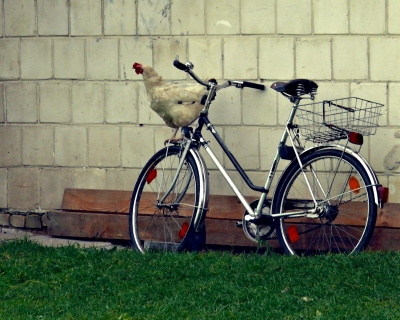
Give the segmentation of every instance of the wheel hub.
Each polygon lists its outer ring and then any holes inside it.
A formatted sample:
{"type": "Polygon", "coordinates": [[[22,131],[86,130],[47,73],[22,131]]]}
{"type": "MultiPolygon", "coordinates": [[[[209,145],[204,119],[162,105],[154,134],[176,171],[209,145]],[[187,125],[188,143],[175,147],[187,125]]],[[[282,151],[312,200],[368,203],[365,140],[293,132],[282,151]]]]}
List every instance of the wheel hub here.
{"type": "Polygon", "coordinates": [[[321,216],[322,217],[329,221],[329,222],[333,222],[336,218],[339,213],[339,209],[338,206],[331,205],[327,205],[326,207],[325,205],[323,212],[321,216]]]}

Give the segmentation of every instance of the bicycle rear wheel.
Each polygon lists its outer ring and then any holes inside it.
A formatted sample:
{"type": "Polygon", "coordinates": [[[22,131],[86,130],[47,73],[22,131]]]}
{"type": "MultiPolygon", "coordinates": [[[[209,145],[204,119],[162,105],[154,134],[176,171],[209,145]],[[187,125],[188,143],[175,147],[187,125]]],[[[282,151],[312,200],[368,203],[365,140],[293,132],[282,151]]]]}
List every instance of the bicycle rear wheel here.
{"type": "Polygon", "coordinates": [[[358,159],[339,150],[331,149],[320,149],[301,157],[303,169],[299,167],[298,163],[292,163],[284,173],[277,187],[272,212],[278,213],[302,212],[316,208],[320,210],[312,216],[285,216],[277,219],[277,235],[281,246],[287,254],[308,255],[331,253],[343,253],[347,254],[363,250],[368,244],[372,236],[376,220],[377,211],[370,180],[366,171],[358,159]],[[315,198],[317,205],[313,201],[310,189],[315,198]]]}
{"type": "Polygon", "coordinates": [[[173,189],[161,205],[159,202],[171,186],[181,159],[181,148],[177,146],[170,146],[159,151],[149,160],[142,170],[137,181],[133,192],[130,206],[129,221],[131,243],[137,250],[143,253],[149,250],[176,251],[187,250],[200,250],[205,242],[205,224],[199,232],[194,232],[192,217],[198,205],[199,199],[199,172],[193,157],[189,152],[187,155],[173,189]]]}

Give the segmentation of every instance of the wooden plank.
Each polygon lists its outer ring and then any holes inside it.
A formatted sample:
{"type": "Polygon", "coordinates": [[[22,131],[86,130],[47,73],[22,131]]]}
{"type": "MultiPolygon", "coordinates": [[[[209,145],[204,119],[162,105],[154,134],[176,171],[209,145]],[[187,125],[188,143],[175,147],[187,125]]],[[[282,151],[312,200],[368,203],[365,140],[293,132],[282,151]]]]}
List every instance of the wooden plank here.
{"type": "MultiPolygon", "coordinates": [[[[126,214],[109,214],[78,212],[54,211],[47,213],[49,219],[48,234],[54,236],[86,238],[129,240],[128,217],[126,214]]],[[[256,244],[247,239],[243,232],[242,228],[237,228],[232,220],[216,219],[206,219],[207,244],[242,246],[255,246],[256,244]]],[[[368,248],[370,250],[400,250],[400,229],[376,227],[372,239],[368,248]]],[[[268,245],[273,248],[279,248],[278,240],[269,240],[268,245]]]]}
{"type": "MultiPolygon", "coordinates": [[[[69,211],[90,212],[105,213],[110,214],[114,213],[121,214],[128,214],[132,194],[130,191],[110,190],[81,189],[65,188],[62,206],[62,210],[69,211]]],[[[211,195],[209,202],[209,211],[206,216],[213,218],[237,220],[241,220],[245,209],[235,195],[231,196],[211,195]]],[[[150,206],[154,201],[155,194],[149,192],[142,195],[143,207],[150,206]]],[[[246,197],[247,201],[251,202],[257,197],[246,197]]],[[[152,214],[153,210],[143,211],[143,215],[147,213],[152,214]]]]}
{"type": "Polygon", "coordinates": [[[98,239],[129,239],[128,220],[128,216],[126,215],[114,214],[110,215],[98,213],[77,212],[55,211],[47,212],[48,222],[47,230],[49,235],[64,237],[70,237],[98,239]]]}
{"type": "Polygon", "coordinates": [[[128,213],[129,209],[132,192],[127,191],[111,190],[81,189],[65,188],[62,205],[62,210],[77,211],[100,212],[111,213],[128,213]]]}
{"type": "MultiPolygon", "coordinates": [[[[109,190],[78,189],[65,189],[62,207],[63,210],[71,211],[108,213],[129,214],[131,191],[109,190]]],[[[237,220],[241,220],[245,210],[236,196],[232,196],[210,195],[209,206],[209,210],[207,214],[207,218],[237,220]]],[[[386,204],[383,209],[378,209],[378,215],[376,225],[378,227],[385,227],[400,228],[400,204],[386,204]]],[[[350,215],[358,210],[362,204],[356,202],[352,202],[340,207],[341,212],[350,215]]],[[[154,193],[147,193],[143,195],[144,204],[151,204],[154,200],[154,193]]],[[[361,224],[351,220],[347,220],[342,223],[359,225],[361,224]]],[[[256,197],[245,197],[249,203],[257,199],[256,197]]],[[[152,214],[153,210],[143,211],[143,214],[149,213],[152,214]]]]}

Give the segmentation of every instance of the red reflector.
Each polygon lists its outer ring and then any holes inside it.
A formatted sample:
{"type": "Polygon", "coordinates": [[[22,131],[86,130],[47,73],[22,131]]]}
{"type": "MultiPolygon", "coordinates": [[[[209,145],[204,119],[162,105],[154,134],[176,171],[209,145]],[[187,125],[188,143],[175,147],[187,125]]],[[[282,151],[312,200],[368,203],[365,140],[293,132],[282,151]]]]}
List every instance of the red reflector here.
{"type": "Polygon", "coordinates": [[[383,187],[384,186],[379,186],[378,188],[378,192],[381,203],[387,203],[388,199],[389,192],[389,188],[383,187]]]}
{"type": "Polygon", "coordinates": [[[157,176],[157,171],[156,169],[152,169],[152,170],[148,172],[146,179],[147,183],[150,184],[157,176]]]}
{"type": "Polygon", "coordinates": [[[348,136],[348,141],[354,144],[361,145],[363,144],[363,135],[356,132],[350,132],[348,136]]]}
{"type": "Polygon", "coordinates": [[[188,230],[189,226],[190,225],[186,222],[184,222],[182,226],[180,231],[179,232],[179,238],[182,239],[184,238],[188,230]]]}
{"type": "Polygon", "coordinates": [[[356,194],[358,194],[360,191],[360,185],[357,179],[353,176],[351,176],[348,181],[349,186],[352,191],[356,194]]]}
{"type": "Polygon", "coordinates": [[[288,227],[288,235],[291,242],[292,243],[294,243],[300,240],[298,232],[296,226],[293,225],[288,227]]]}

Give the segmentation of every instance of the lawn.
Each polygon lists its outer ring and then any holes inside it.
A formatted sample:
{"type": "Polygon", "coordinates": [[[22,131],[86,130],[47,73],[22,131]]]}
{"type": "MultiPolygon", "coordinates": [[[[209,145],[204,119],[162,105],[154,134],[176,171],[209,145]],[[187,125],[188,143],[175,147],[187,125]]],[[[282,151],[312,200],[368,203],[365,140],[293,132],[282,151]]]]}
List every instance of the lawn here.
{"type": "Polygon", "coordinates": [[[202,253],[154,253],[142,255],[132,250],[110,250],[85,249],[72,246],[56,248],[44,247],[27,240],[18,240],[0,245],[0,319],[400,319],[400,252],[367,252],[350,256],[334,255],[306,258],[283,256],[275,253],[257,254],[242,254],[213,251],[202,253]]]}

